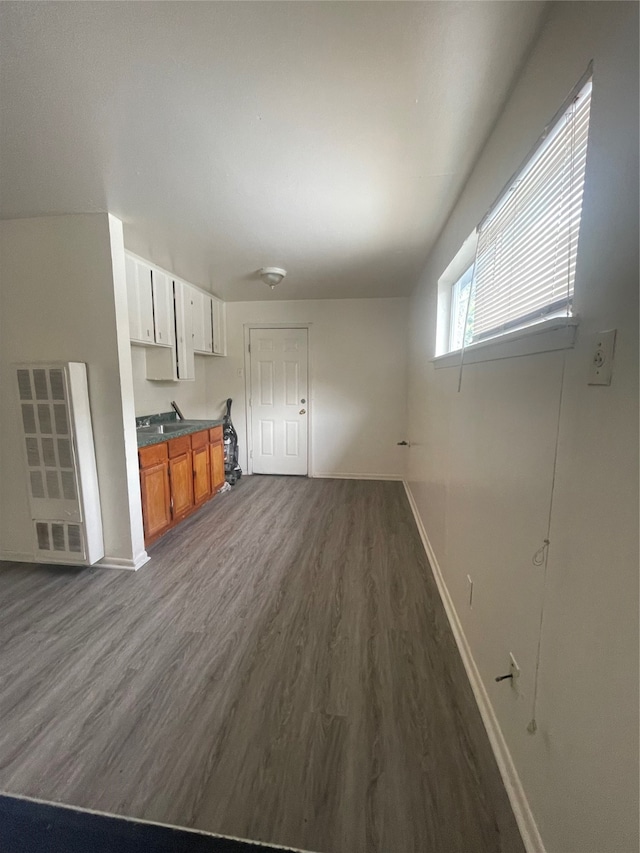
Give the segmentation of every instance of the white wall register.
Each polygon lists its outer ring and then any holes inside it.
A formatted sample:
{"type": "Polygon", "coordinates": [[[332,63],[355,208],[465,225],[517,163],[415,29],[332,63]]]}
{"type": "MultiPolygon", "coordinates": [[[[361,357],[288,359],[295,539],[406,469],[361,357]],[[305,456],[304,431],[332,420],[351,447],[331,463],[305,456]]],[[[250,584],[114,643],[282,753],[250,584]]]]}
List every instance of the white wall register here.
{"type": "Polygon", "coordinates": [[[89,400],[86,367],[84,363],[71,362],[50,364],[17,365],[17,381],[29,499],[33,529],[35,558],[37,562],[92,565],[104,556],[101,510],[89,400]]]}

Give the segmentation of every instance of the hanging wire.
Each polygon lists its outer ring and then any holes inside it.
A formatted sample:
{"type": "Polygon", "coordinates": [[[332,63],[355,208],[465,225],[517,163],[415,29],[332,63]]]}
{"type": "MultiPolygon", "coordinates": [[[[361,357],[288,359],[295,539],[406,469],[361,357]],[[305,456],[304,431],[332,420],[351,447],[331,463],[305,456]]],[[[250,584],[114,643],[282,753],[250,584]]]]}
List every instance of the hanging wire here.
{"type": "MultiPolygon", "coordinates": [[[[548,564],[550,545],[550,540],[556,482],[561,422],[567,355],[565,350],[563,354],[555,443],[546,537],[543,542],[543,546],[534,554],[532,561],[535,566],[544,566],[542,596],[538,641],[537,645],[531,720],[526,729],[533,735],[537,729],[536,713],[537,709],[542,641],[543,636],[547,590],[548,564]]],[[[570,119],[571,123],[570,152],[570,181],[568,198],[570,205],[573,191],[573,178],[575,159],[575,147],[576,103],[578,98],[577,94],[572,101],[570,119]]],[[[570,219],[568,216],[568,240],[569,244],[567,278],[567,298],[570,298],[571,240],[572,233],[570,219]]],[[[569,312],[569,305],[567,301],[567,315],[569,312]]]]}
{"type": "Polygon", "coordinates": [[[555,492],[559,446],[561,418],[565,378],[566,358],[566,350],[563,356],[558,407],[556,433],[551,486],[547,524],[547,533],[543,545],[534,555],[532,561],[535,566],[543,566],[542,597],[535,669],[531,721],[528,727],[529,733],[533,733],[537,730],[536,715],[537,707],[542,640],[544,624],[547,588],[548,561],[550,549],[550,538],[555,492]]]}
{"type": "Polygon", "coordinates": [[[535,553],[532,558],[532,564],[537,567],[544,565],[546,559],[546,555],[548,547],[550,543],[550,539],[543,539],[543,545],[535,553]]]}

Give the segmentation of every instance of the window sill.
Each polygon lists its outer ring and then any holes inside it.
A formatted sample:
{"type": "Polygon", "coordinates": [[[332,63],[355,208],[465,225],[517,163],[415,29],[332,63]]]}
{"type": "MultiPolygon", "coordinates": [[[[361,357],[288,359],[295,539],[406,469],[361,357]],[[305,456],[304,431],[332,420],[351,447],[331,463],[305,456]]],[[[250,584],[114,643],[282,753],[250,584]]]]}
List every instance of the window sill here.
{"type": "MultiPolygon", "coordinates": [[[[485,341],[468,346],[464,351],[464,364],[470,364],[573,348],[579,319],[576,315],[569,318],[555,318],[485,341]]],[[[459,366],[461,359],[461,349],[432,358],[431,361],[436,369],[459,366]]]]}

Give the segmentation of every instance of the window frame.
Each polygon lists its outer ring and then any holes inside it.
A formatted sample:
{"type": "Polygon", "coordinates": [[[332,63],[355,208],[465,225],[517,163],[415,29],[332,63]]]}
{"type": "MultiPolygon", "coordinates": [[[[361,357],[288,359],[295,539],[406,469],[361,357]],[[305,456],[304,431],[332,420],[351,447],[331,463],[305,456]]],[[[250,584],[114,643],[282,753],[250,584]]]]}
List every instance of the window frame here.
{"type": "MultiPolygon", "coordinates": [[[[575,295],[575,274],[570,294],[528,314],[513,318],[498,329],[485,331],[466,344],[456,342],[454,325],[459,294],[455,292],[470,268],[474,266],[481,226],[499,210],[514,187],[535,165],[549,141],[555,137],[561,124],[577,95],[592,83],[592,63],[586,71],[563,104],[553,117],[532,149],[498,195],[479,225],[464,243],[438,281],[436,347],[433,362],[438,366],[446,366],[450,363],[459,363],[464,351],[466,361],[480,361],[493,359],[492,348],[497,346],[500,358],[508,357],[511,343],[528,338],[537,339],[525,346],[518,344],[512,354],[518,355],[573,346],[579,318],[573,311],[575,295]],[[478,350],[479,357],[471,359],[466,355],[478,350]]],[[[580,224],[576,241],[576,258],[579,244],[580,224]]]]}
{"type": "Polygon", "coordinates": [[[464,353],[464,364],[472,364],[574,348],[580,319],[577,314],[568,317],[554,318],[542,321],[497,337],[471,344],[467,347],[439,354],[430,360],[436,369],[452,367],[459,367],[464,353]]]}
{"type": "Polygon", "coordinates": [[[476,251],[478,236],[475,229],[464,242],[438,281],[437,306],[436,339],[435,358],[447,355],[451,352],[449,348],[453,309],[452,299],[453,289],[455,285],[473,263],[476,251]]]}
{"type": "MultiPolygon", "coordinates": [[[[462,340],[459,346],[455,346],[457,331],[455,327],[459,309],[460,296],[463,286],[463,281],[469,276],[469,280],[468,284],[470,288],[468,300],[472,299],[473,287],[473,271],[474,265],[472,261],[458,279],[451,285],[450,304],[450,318],[449,341],[450,351],[461,348],[466,334],[466,319],[468,315],[468,306],[465,310],[465,326],[462,331],[463,342],[462,340]]],[[[470,346],[470,343],[465,345],[470,346]]]]}

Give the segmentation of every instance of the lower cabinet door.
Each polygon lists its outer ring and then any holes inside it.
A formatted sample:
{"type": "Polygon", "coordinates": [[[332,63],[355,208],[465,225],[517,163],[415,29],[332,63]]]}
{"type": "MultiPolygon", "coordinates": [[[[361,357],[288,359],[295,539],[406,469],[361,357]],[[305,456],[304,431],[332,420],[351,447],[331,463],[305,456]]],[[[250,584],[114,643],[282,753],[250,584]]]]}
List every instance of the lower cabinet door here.
{"type": "Polygon", "coordinates": [[[208,445],[206,445],[192,452],[193,472],[194,502],[197,506],[209,498],[211,494],[210,465],[208,445]]]}
{"type": "Polygon", "coordinates": [[[222,442],[210,444],[210,460],[212,489],[214,493],[225,483],[224,457],[224,447],[222,442]]]}
{"type": "Polygon", "coordinates": [[[141,470],[140,474],[143,520],[145,539],[146,544],[164,532],[171,524],[170,492],[169,477],[167,462],[165,461],[141,470]]]}
{"type": "Polygon", "coordinates": [[[169,465],[173,518],[177,519],[186,514],[191,510],[194,504],[193,491],[193,475],[191,461],[191,452],[169,459],[169,465]]]}

